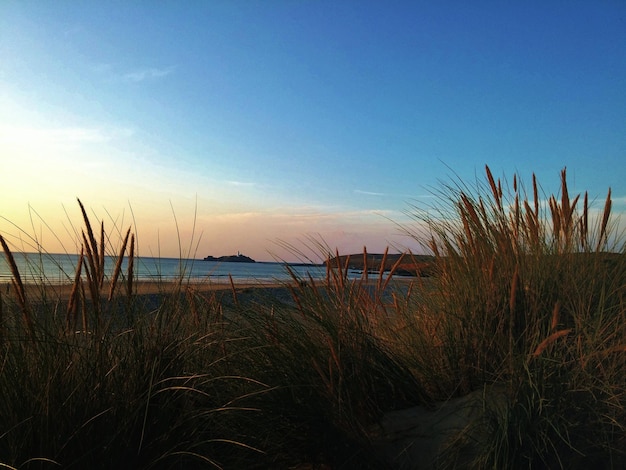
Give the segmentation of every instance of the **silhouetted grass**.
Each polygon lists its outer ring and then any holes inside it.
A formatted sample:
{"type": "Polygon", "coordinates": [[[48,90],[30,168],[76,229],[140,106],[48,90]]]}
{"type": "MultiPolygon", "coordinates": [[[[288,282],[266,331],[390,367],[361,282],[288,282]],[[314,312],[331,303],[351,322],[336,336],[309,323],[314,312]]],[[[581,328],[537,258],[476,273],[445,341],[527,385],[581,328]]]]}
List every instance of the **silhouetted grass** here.
{"type": "Polygon", "coordinates": [[[545,205],[534,176],[530,198],[515,176],[510,189],[494,179],[487,167],[487,185],[470,189],[462,184],[443,188],[445,216],[427,220],[432,232],[430,247],[438,259],[438,276],[432,290],[408,315],[414,322],[407,341],[417,345],[416,368],[422,381],[432,384],[433,399],[461,395],[496,384],[506,389],[506,403],[474,426],[488,428],[488,438],[479,444],[471,441],[471,430],[447,450],[452,467],[468,445],[474,446],[473,457],[462,464],[475,468],[580,468],[602,464],[606,469],[624,466],[626,383],[622,372],[626,363],[626,266],[623,246],[611,242],[610,189],[602,212],[592,215],[587,196],[569,198],[565,169],[561,176],[561,196],[549,196],[545,205]]]}
{"type": "Polygon", "coordinates": [[[0,240],[13,275],[11,290],[0,296],[0,463],[10,467],[128,468],[214,467],[219,468],[299,468],[323,464],[334,468],[383,468],[394,465],[372,445],[373,430],[386,412],[418,405],[429,406],[482,390],[484,411],[448,440],[436,462],[443,468],[580,468],[592,465],[615,469],[624,465],[626,378],[626,263],[612,224],[610,191],[602,212],[592,212],[587,196],[570,198],[564,171],[559,196],[542,197],[535,178],[529,196],[515,176],[510,187],[493,177],[488,168],[485,184],[471,188],[460,182],[442,188],[436,214],[420,221],[429,225],[430,239],[419,239],[436,256],[430,277],[394,283],[393,272],[404,260],[370,280],[365,249],[363,278],[348,280],[348,260],[328,254],[326,279],[294,278],[277,289],[241,289],[231,280],[225,290],[204,292],[182,278],[157,296],[139,296],[134,272],[135,240],[131,230],[118,230],[121,239],[114,245],[102,222],[96,234],[82,204],[81,253],[68,298],[54,298],[44,284],[29,291],[22,282],[7,240],[0,240]],[[117,258],[112,274],[104,272],[105,253],[117,258]]]}

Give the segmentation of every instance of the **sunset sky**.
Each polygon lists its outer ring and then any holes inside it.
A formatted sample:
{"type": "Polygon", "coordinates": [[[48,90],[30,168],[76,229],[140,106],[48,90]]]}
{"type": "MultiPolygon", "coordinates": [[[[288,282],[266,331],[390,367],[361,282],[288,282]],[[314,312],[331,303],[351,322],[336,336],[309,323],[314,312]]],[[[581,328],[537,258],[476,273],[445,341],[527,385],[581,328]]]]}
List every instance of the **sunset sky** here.
{"type": "Polygon", "coordinates": [[[296,257],[281,247],[281,242],[301,246],[313,237],[342,252],[382,252],[386,246],[417,248],[397,227],[411,224],[407,209],[436,202],[432,192],[456,176],[470,183],[482,177],[486,163],[498,177],[517,172],[527,180],[535,171],[546,193],[559,191],[559,172],[566,165],[573,193],[587,191],[601,209],[609,185],[613,191],[615,211],[626,212],[626,1],[471,2],[269,1],[2,1],[0,10],[0,232],[18,249],[32,249],[32,235],[50,252],[78,250],[70,236],[81,224],[77,198],[112,232],[136,226],[141,255],[184,256],[226,255],[239,251],[258,260],[296,257]]]}

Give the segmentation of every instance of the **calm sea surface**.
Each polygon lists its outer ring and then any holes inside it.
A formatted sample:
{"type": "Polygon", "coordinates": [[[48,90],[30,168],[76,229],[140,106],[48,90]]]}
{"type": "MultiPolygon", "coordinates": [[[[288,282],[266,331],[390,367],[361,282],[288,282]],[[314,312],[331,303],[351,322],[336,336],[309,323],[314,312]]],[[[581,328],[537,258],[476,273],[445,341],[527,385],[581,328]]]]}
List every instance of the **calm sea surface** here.
{"type": "MultiPolygon", "coordinates": [[[[235,282],[271,282],[291,279],[284,264],[259,262],[255,263],[226,263],[189,259],[139,257],[135,259],[134,268],[135,278],[139,280],[174,280],[181,276],[192,281],[225,282],[230,274],[235,282]]],[[[23,282],[71,283],[74,278],[79,255],[62,254],[15,253],[14,257],[23,282]]],[[[322,278],[327,274],[324,266],[307,266],[291,265],[291,269],[301,278],[307,278],[309,273],[313,278],[322,278]]],[[[0,251],[0,283],[9,282],[12,275],[4,254],[0,251]]],[[[105,257],[106,276],[111,276],[115,263],[115,258],[105,257]]],[[[125,258],[122,268],[123,273],[127,272],[127,261],[125,258]]]]}

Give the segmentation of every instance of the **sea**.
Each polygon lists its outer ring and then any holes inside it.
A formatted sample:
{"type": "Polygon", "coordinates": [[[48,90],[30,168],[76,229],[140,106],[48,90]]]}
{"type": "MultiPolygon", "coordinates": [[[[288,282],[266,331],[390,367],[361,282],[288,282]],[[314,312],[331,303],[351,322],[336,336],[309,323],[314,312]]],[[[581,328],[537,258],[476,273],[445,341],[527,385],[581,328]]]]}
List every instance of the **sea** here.
{"type": "MultiPolygon", "coordinates": [[[[153,257],[136,257],[134,261],[134,276],[137,281],[170,281],[182,278],[191,282],[228,282],[231,275],[233,282],[262,283],[292,280],[288,267],[299,279],[306,280],[310,276],[315,279],[323,279],[326,275],[326,268],[322,265],[290,264],[274,262],[263,262],[247,263],[207,261],[200,259],[188,259],[153,257]]],[[[61,284],[73,282],[79,257],[73,254],[26,253],[12,253],[23,283],[38,283],[61,284]]],[[[12,275],[10,267],[4,254],[0,251],[0,283],[10,282],[12,275]]],[[[111,277],[117,258],[106,256],[105,261],[105,276],[111,277]]],[[[122,266],[122,273],[126,273],[128,260],[124,259],[122,266]]],[[[354,272],[349,275],[355,278],[360,277],[360,273],[354,272]]]]}

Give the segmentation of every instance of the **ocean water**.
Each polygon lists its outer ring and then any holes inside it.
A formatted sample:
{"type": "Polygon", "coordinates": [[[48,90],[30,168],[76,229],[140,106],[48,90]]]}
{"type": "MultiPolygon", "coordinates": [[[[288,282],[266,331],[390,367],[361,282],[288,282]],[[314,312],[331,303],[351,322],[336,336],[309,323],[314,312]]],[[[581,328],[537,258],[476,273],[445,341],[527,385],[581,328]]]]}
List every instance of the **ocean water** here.
{"type": "MultiPolygon", "coordinates": [[[[194,282],[228,282],[228,275],[232,276],[234,282],[269,282],[290,280],[291,277],[284,264],[263,262],[249,263],[216,262],[193,259],[139,257],[134,260],[134,274],[136,280],[174,280],[182,277],[194,282]]],[[[74,278],[79,256],[71,254],[21,253],[13,253],[23,283],[43,282],[50,283],[72,283],[74,278]]],[[[310,275],[317,280],[326,276],[325,266],[303,265],[289,265],[299,278],[306,279],[310,275]]],[[[0,251],[0,283],[10,282],[12,276],[10,268],[4,254],[0,251]]],[[[110,277],[114,268],[116,259],[112,257],[105,257],[105,276],[110,277]]],[[[122,264],[122,273],[127,273],[127,258],[122,264]]]]}

